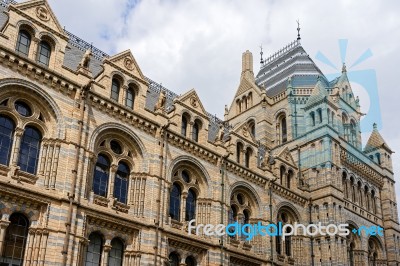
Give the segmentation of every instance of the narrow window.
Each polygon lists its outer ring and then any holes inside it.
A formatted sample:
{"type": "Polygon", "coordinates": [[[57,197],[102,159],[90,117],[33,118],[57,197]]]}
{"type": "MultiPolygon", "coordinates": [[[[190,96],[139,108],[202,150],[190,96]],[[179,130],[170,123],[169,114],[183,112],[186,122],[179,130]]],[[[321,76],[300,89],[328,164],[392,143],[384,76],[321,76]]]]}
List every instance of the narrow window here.
{"type": "Polygon", "coordinates": [[[174,182],[170,195],[170,203],[169,214],[172,219],[175,220],[179,221],[180,219],[180,214],[181,194],[181,190],[179,186],[175,183],[174,182]]]}
{"type": "Polygon", "coordinates": [[[188,122],[186,117],[184,116],[182,116],[181,130],[181,134],[186,137],[187,131],[188,122]]]}
{"type": "Polygon", "coordinates": [[[17,42],[16,51],[17,51],[27,56],[28,56],[31,42],[31,38],[30,34],[26,31],[25,30],[21,30],[19,33],[17,42]]]}
{"type": "Polygon", "coordinates": [[[6,234],[4,240],[4,244],[1,261],[0,265],[9,265],[22,266],[24,262],[23,260],[24,258],[25,244],[26,246],[29,224],[28,219],[24,215],[17,213],[13,213],[9,218],[9,224],[6,230],[6,234]]]}
{"type": "Polygon", "coordinates": [[[103,245],[102,236],[97,233],[91,233],[89,237],[89,243],[87,247],[85,263],[85,266],[99,266],[100,264],[102,253],[102,249],[103,245]]]}
{"type": "Polygon", "coordinates": [[[39,45],[39,51],[38,58],[38,62],[44,65],[49,66],[49,64],[51,53],[51,46],[45,41],[41,41],[39,45]]]}
{"type": "Polygon", "coordinates": [[[250,167],[250,159],[252,155],[252,150],[249,148],[247,148],[245,155],[245,165],[247,168],[250,167]]]}
{"type": "Polygon", "coordinates": [[[117,79],[113,78],[112,80],[111,97],[112,100],[118,101],[119,97],[120,85],[119,81],[117,79]]]}
{"type": "Polygon", "coordinates": [[[122,163],[119,163],[117,171],[115,175],[114,186],[114,196],[118,201],[124,203],[125,205],[127,201],[128,181],[130,171],[128,166],[124,163],[120,162],[122,163]]]}
{"type": "Polygon", "coordinates": [[[114,238],[111,242],[111,249],[108,258],[108,266],[122,266],[123,254],[124,246],[123,242],[119,239],[118,238],[114,238]]]}
{"type": "Polygon", "coordinates": [[[320,109],[317,110],[318,115],[318,119],[319,121],[317,122],[322,123],[322,110],[320,109]]]}
{"type": "Polygon", "coordinates": [[[313,112],[312,111],[310,115],[311,117],[311,125],[314,126],[315,126],[315,113],[313,112]]]}
{"type": "Polygon", "coordinates": [[[15,126],[14,122],[9,118],[4,116],[0,116],[0,164],[7,165],[9,164],[10,157],[12,144],[13,142],[13,138],[15,126]]]}
{"type": "Polygon", "coordinates": [[[199,131],[200,127],[199,128],[199,123],[196,121],[193,126],[193,128],[192,137],[193,141],[198,142],[199,135],[199,131]]]}
{"type": "Polygon", "coordinates": [[[107,196],[107,192],[109,175],[110,163],[107,157],[103,155],[99,154],[95,167],[93,182],[93,190],[94,194],[99,195],[105,197],[107,196]]]}
{"type": "Polygon", "coordinates": [[[236,159],[237,163],[241,163],[241,154],[243,149],[243,145],[239,142],[238,144],[237,142],[236,153],[236,159]]]}
{"type": "Polygon", "coordinates": [[[131,109],[135,108],[134,107],[134,102],[135,98],[134,89],[130,87],[127,89],[126,102],[126,106],[131,109]]]}
{"type": "Polygon", "coordinates": [[[282,137],[281,135],[282,140],[282,144],[283,143],[287,142],[287,128],[286,119],[284,116],[281,121],[282,137]]]}
{"type": "Polygon", "coordinates": [[[189,189],[186,201],[186,221],[190,221],[193,219],[195,219],[196,209],[196,195],[192,189],[189,189]]]}
{"type": "Polygon", "coordinates": [[[24,131],[21,141],[19,155],[18,164],[21,170],[35,175],[37,168],[39,159],[40,145],[42,137],[41,133],[35,127],[27,126],[24,131]]]}

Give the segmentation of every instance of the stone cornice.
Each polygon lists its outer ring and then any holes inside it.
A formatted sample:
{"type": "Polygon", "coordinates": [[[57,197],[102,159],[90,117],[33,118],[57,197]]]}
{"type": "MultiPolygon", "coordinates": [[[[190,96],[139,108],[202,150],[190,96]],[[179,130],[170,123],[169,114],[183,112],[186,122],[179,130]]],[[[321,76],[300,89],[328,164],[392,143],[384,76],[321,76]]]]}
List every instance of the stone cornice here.
{"type": "Polygon", "coordinates": [[[272,183],[273,192],[282,197],[290,201],[298,203],[304,206],[308,203],[308,198],[306,198],[278,184],[274,183],[272,183]]]}

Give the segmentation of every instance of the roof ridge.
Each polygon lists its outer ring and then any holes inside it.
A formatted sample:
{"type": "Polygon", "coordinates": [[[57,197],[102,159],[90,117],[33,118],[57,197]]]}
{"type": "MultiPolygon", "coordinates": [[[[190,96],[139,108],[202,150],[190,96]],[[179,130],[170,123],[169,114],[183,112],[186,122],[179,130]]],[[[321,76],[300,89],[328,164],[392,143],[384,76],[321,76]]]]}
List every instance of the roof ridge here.
{"type": "Polygon", "coordinates": [[[263,68],[269,64],[277,60],[289,52],[300,46],[301,46],[300,40],[296,40],[292,42],[282,48],[265,59],[261,68],[263,68]]]}

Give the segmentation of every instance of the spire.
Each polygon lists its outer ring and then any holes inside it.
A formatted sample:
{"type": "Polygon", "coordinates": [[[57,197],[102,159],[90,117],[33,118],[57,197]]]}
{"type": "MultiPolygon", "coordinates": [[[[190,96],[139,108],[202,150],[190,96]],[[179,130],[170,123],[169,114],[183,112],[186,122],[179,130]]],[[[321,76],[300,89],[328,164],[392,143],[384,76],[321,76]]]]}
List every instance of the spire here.
{"type": "Polygon", "coordinates": [[[343,61],[342,72],[343,73],[347,73],[346,65],[343,61]]]}
{"type": "Polygon", "coordinates": [[[381,148],[383,148],[390,152],[392,152],[392,151],[386,143],[385,141],[379,132],[376,123],[374,123],[373,126],[373,130],[364,149],[364,152],[369,152],[375,149],[383,147],[381,148]]]}
{"type": "Polygon", "coordinates": [[[300,33],[300,28],[301,30],[299,20],[296,21],[298,26],[297,29],[298,35],[297,36],[297,40],[300,41],[301,40],[300,33]]]}
{"type": "Polygon", "coordinates": [[[262,43],[260,46],[260,57],[261,55],[260,64],[263,65],[264,65],[263,52],[262,43]]]}

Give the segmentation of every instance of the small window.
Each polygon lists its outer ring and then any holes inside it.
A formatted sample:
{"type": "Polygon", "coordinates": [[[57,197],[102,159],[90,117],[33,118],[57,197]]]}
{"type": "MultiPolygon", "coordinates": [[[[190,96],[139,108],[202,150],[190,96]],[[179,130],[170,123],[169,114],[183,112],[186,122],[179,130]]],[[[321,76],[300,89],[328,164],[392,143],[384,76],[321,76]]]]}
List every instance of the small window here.
{"type": "Polygon", "coordinates": [[[31,38],[30,34],[26,31],[25,30],[21,30],[19,33],[17,43],[16,51],[28,56],[31,42],[31,38]]]}
{"type": "Polygon", "coordinates": [[[51,46],[45,41],[41,41],[39,45],[39,51],[38,62],[44,65],[49,66],[49,64],[51,53],[51,46]]]}
{"type": "Polygon", "coordinates": [[[135,97],[134,89],[130,87],[127,89],[126,102],[126,106],[131,109],[135,108],[134,107],[134,103],[135,97]]]}
{"type": "Polygon", "coordinates": [[[122,154],[122,148],[118,142],[114,140],[113,140],[111,141],[110,142],[110,147],[113,152],[117,154],[122,154]]]}
{"type": "Polygon", "coordinates": [[[31,108],[25,103],[21,101],[16,101],[14,105],[17,112],[21,115],[25,117],[30,117],[32,114],[31,108]]]}
{"type": "Polygon", "coordinates": [[[120,86],[120,82],[116,79],[114,79],[116,78],[112,79],[111,97],[112,100],[118,101],[119,97],[120,86]]]}

